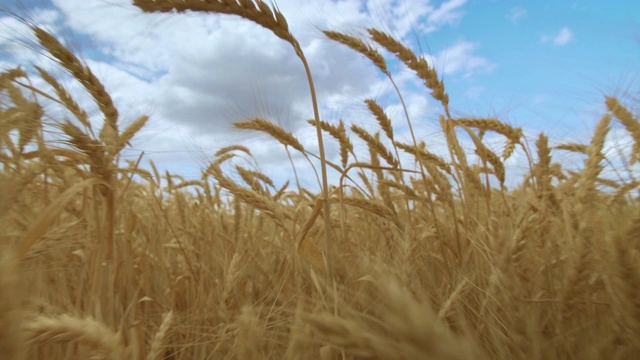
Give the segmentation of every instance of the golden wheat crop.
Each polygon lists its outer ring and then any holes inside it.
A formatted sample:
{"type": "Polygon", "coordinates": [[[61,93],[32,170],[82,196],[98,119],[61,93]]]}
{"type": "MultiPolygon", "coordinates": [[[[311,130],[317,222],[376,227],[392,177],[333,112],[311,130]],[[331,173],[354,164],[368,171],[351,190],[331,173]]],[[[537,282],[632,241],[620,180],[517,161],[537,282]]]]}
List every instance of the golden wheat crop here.
{"type": "MultiPolygon", "coordinates": [[[[323,34],[366,57],[394,83],[378,46],[394,54],[421,79],[442,108],[440,123],[449,154],[437,154],[416,139],[400,93],[414,143],[396,140],[392,120],[374,99],[364,101],[380,128],[374,132],[344,120],[320,120],[315,95],[312,105],[319,143],[324,130],[339,147],[339,164],[307,150],[293,133],[260,118],[238,122],[236,128],[264,132],[286,147],[322,161],[321,193],[285,185],[278,188],[269,174],[240,164],[255,164],[251,149],[241,144],[219,149],[198,180],[186,180],[175,173],[162,175],[151,161],[151,172],[140,168],[142,157],[123,166],[118,156],[150,118],[142,115],[120,131],[123,122],[106,88],[85,64],[44,29],[33,26],[34,36],[54,60],[82,85],[99,107],[104,125],[96,134],[85,112],[60,81],[44,70],[7,69],[0,77],[0,359],[325,359],[632,359],[640,353],[640,206],[636,193],[640,180],[603,178],[603,170],[610,164],[603,148],[612,126],[618,120],[634,141],[630,149],[620,149],[631,163],[637,160],[640,138],[638,116],[614,96],[604,98],[607,111],[596,124],[590,144],[570,143],[552,146],[546,133],[535,136],[535,152],[527,148],[523,131],[494,118],[452,118],[445,86],[435,69],[399,41],[378,29],[369,29],[369,41],[330,30],[323,34]],[[504,185],[510,174],[504,160],[521,150],[532,166],[513,190],[504,185]],[[585,158],[580,170],[566,171],[553,157],[556,150],[576,152],[585,158]],[[74,118],[44,122],[43,97],[67,110],[74,118]],[[482,140],[485,131],[494,131],[508,140],[501,157],[482,140]],[[328,184],[327,166],[341,173],[339,184],[328,184]],[[47,141],[44,133],[56,129],[64,139],[63,143],[47,141]],[[475,146],[475,158],[459,144],[463,136],[475,146]],[[34,88],[29,78],[38,75],[48,88],[34,88]],[[369,152],[358,154],[356,142],[366,145],[369,152]]],[[[316,93],[304,53],[279,9],[260,0],[133,0],[145,12],[195,11],[236,15],[260,25],[289,43],[306,69],[312,94],[316,93]]]]}

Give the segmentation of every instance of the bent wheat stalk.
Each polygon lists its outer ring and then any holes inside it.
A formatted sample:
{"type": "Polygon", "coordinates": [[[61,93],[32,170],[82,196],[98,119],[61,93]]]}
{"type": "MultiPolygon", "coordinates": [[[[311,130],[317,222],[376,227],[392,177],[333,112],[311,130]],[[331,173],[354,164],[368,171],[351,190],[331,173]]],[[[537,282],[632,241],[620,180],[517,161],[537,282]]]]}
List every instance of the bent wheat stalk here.
{"type": "MultiPolygon", "coordinates": [[[[329,199],[329,191],[326,159],[322,133],[320,125],[320,117],[315,87],[308,62],[298,41],[289,30],[286,19],[276,6],[271,7],[266,2],[259,0],[219,0],[215,1],[205,0],[133,0],[133,4],[145,12],[170,12],[174,10],[181,12],[189,10],[194,11],[236,15],[253,22],[272,31],[275,35],[291,44],[296,54],[303,64],[309,85],[316,126],[316,132],[320,156],[322,179],[322,193],[324,201],[325,250],[328,257],[331,252],[331,236],[329,214],[330,210],[329,199]]],[[[331,274],[331,261],[328,260],[328,273],[331,274]]]]}

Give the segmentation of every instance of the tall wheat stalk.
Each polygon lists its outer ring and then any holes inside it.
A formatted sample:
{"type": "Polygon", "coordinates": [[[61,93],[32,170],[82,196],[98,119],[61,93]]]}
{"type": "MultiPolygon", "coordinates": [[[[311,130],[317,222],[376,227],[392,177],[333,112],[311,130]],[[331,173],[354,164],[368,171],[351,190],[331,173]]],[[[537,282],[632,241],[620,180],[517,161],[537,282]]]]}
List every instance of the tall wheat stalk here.
{"type": "Polygon", "coordinates": [[[327,164],[320,122],[319,110],[315,88],[310,68],[307,60],[298,41],[290,31],[286,19],[276,6],[271,7],[266,2],[259,0],[220,0],[216,1],[200,0],[133,0],[133,4],[145,12],[167,12],[174,11],[183,12],[188,10],[223,14],[236,15],[253,22],[272,31],[275,35],[289,43],[293,48],[295,53],[302,63],[304,67],[310,91],[316,127],[316,134],[319,147],[322,177],[322,195],[324,203],[325,251],[328,273],[332,273],[332,261],[330,257],[332,246],[331,233],[329,191],[327,172],[327,164]]]}

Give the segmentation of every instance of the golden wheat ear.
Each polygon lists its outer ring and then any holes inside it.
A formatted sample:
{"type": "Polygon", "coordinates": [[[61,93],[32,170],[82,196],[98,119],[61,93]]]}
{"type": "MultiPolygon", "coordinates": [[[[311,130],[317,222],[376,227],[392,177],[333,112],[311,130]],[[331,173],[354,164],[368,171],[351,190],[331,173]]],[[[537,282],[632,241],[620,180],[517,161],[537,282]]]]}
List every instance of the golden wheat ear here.
{"type": "MultiPolygon", "coordinates": [[[[48,32],[36,26],[32,28],[39,42],[58,62],[62,66],[78,81],[79,81],[92,97],[105,117],[105,123],[100,135],[102,140],[106,143],[115,143],[118,135],[118,128],[117,123],[119,114],[113,102],[111,97],[97,77],[93,73],[89,67],[84,64],[70,51],[65,47],[52,35],[48,32]]],[[[82,117],[82,114],[77,114],[82,117]]],[[[73,104],[69,103],[73,107],[73,104]]]]}
{"type": "Polygon", "coordinates": [[[92,318],[80,318],[64,314],[59,316],[49,317],[40,315],[25,324],[24,328],[30,341],[35,344],[41,344],[53,341],[58,342],[76,342],[87,346],[93,350],[94,354],[102,356],[107,359],[128,359],[127,351],[122,341],[121,334],[115,332],[102,323],[92,318]]]}
{"type": "Polygon", "coordinates": [[[430,89],[432,97],[441,103],[448,119],[451,118],[449,111],[449,97],[445,90],[444,82],[438,78],[436,70],[430,66],[424,58],[416,56],[410,49],[388,34],[377,29],[371,28],[367,30],[373,40],[388,51],[394,54],[409,68],[415,72],[418,77],[424,81],[426,87],[430,89]]]}

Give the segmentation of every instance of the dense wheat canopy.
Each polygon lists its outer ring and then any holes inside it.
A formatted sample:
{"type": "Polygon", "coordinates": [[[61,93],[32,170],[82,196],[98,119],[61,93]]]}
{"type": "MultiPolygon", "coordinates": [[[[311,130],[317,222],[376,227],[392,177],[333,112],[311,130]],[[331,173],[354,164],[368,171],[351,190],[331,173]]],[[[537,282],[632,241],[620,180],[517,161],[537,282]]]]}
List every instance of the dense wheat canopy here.
{"type": "Polygon", "coordinates": [[[259,168],[251,142],[214,149],[197,179],[160,171],[153,160],[143,169],[144,156],[128,161],[121,156],[139,132],[155,119],[151,116],[127,117],[92,67],[47,29],[30,23],[29,28],[43,52],[83,90],[97,113],[90,115],[64,81],[44,67],[27,64],[0,72],[0,292],[0,358],[7,359],[469,359],[633,359],[640,353],[640,206],[633,166],[639,158],[640,128],[636,103],[607,94],[592,134],[586,143],[551,144],[547,133],[539,133],[529,144],[522,128],[495,117],[458,116],[452,110],[446,80],[427,59],[388,32],[371,27],[359,37],[328,29],[322,35],[368,60],[398,92],[410,137],[399,139],[397,125],[376,98],[362,100],[374,129],[348,119],[321,119],[312,72],[303,50],[277,5],[259,0],[136,0],[132,3],[146,13],[163,12],[179,18],[191,10],[213,16],[232,15],[259,25],[289,45],[307,79],[312,101],[308,105],[313,118],[302,124],[317,130],[317,142],[334,145],[338,154],[335,163],[277,123],[258,117],[236,121],[236,131],[262,133],[284,148],[293,168],[295,183],[278,184],[267,169],[259,168]],[[414,133],[425,123],[412,119],[393,72],[387,69],[390,62],[407,68],[439,108],[438,124],[447,154],[438,153],[414,133]],[[625,131],[633,143],[618,149],[626,167],[612,162],[604,148],[614,129],[625,131]],[[308,189],[299,180],[294,153],[309,163],[321,189],[308,189]],[[506,163],[514,156],[524,156],[530,166],[511,189],[506,163]],[[556,158],[567,151],[583,159],[576,169],[566,169],[556,158]],[[500,152],[487,142],[488,134],[504,141],[500,152]],[[340,175],[334,183],[326,177],[328,169],[340,175]],[[622,174],[614,179],[604,175],[605,168],[622,174]]]}

